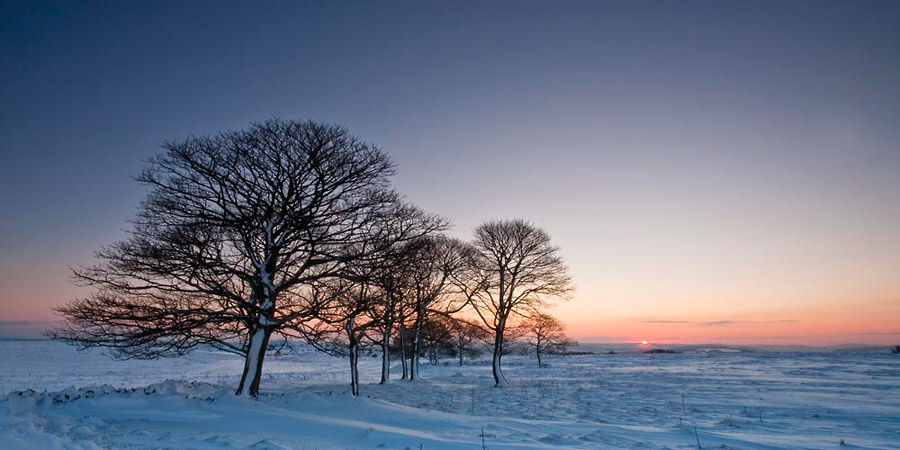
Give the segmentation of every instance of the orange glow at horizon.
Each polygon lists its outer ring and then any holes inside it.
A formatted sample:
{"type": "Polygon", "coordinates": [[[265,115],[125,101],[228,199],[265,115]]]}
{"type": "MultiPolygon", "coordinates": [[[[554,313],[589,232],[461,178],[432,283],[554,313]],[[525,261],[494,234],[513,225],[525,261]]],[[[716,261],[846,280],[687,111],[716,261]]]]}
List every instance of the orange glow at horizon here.
{"type": "Polygon", "coordinates": [[[583,342],[639,342],[642,346],[652,342],[656,344],[698,344],[777,345],[794,344],[805,345],[872,344],[896,345],[900,340],[900,330],[897,326],[897,319],[900,315],[900,302],[890,301],[878,301],[856,304],[823,304],[816,307],[800,307],[763,311],[723,313],[715,315],[704,313],[693,316],[661,316],[608,318],[594,321],[570,318],[564,311],[559,311],[559,317],[567,323],[570,336],[583,342]],[[636,330],[648,337],[635,339],[636,330]]]}

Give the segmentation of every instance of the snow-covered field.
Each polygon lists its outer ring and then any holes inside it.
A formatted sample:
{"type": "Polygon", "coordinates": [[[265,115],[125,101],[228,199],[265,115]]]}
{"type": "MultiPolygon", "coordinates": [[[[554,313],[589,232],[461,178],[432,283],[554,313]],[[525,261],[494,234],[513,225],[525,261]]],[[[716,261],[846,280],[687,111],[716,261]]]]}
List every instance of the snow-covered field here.
{"type": "Polygon", "coordinates": [[[14,391],[0,399],[0,448],[177,448],[333,449],[356,448],[445,449],[606,448],[698,448],[698,438],[703,448],[900,448],[900,356],[880,352],[738,352],[691,350],[676,354],[643,354],[634,352],[552,357],[545,369],[538,369],[532,357],[507,357],[505,364],[510,387],[493,389],[488,361],[476,361],[460,369],[452,360],[439,366],[422,365],[422,380],[413,383],[397,380],[387,386],[377,385],[379,358],[362,358],[362,399],[348,396],[348,361],[308,351],[267,359],[261,397],[257,401],[234,397],[230,392],[236,384],[242,362],[229,355],[202,351],[185,358],[154,361],[112,361],[98,352],[82,353],[62,344],[44,341],[0,341],[0,391],[14,391]]]}

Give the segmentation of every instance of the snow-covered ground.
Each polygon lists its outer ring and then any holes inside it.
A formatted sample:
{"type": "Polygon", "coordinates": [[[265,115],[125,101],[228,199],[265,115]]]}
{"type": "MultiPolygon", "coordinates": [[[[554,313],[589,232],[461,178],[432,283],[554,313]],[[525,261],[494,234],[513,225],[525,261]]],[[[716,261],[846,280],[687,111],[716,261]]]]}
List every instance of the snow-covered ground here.
{"type": "Polygon", "coordinates": [[[82,353],[60,343],[41,341],[0,341],[0,390],[5,391],[36,390],[6,394],[0,401],[0,448],[172,448],[341,449],[348,448],[459,449],[487,449],[562,448],[697,448],[698,438],[703,448],[900,448],[900,356],[879,352],[747,352],[691,350],[676,354],[643,354],[634,352],[553,357],[542,370],[531,357],[509,357],[504,360],[510,387],[492,388],[489,361],[477,361],[461,368],[450,361],[439,366],[422,365],[422,380],[413,383],[397,380],[386,386],[377,385],[379,358],[362,358],[362,399],[348,396],[348,361],[311,351],[267,358],[261,398],[255,401],[231,396],[242,362],[229,355],[202,351],[185,358],[154,361],[112,361],[98,352],[82,353]]]}

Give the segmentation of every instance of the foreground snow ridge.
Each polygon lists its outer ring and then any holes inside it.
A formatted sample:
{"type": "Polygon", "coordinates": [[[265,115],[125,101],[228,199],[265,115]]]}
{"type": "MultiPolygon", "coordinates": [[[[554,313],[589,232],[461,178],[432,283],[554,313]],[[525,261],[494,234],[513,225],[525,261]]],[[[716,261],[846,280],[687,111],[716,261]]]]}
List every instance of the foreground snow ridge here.
{"type": "MultiPolygon", "coordinates": [[[[37,393],[31,390],[10,393],[3,398],[4,427],[11,433],[5,442],[15,448],[93,449],[119,447],[160,448],[251,448],[255,449],[402,448],[474,448],[483,436],[479,428],[488,420],[475,420],[459,415],[406,407],[368,398],[359,398],[344,394],[308,393],[263,395],[257,400],[236,396],[228,389],[207,383],[169,380],[140,389],[105,386],[37,393]]],[[[527,421],[513,420],[508,422],[528,427],[527,421]]],[[[493,439],[497,435],[484,432],[485,439],[493,439]]],[[[560,435],[548,435],[548,439],[556,441],[560,435]]],[[[582,437],[588,441],[593,437],[589,434],[582,437]]]]}

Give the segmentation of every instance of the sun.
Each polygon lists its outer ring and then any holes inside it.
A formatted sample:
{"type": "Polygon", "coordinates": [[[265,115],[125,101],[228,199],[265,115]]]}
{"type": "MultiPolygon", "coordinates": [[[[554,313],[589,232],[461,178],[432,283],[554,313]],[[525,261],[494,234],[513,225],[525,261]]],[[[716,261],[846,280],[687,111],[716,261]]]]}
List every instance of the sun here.
{"type": "Polygon", "coordinates": [[[639,343],[642,345],[646,345],[645,346],[649,344],[647,340],[643,340],[639,343]]]}

